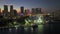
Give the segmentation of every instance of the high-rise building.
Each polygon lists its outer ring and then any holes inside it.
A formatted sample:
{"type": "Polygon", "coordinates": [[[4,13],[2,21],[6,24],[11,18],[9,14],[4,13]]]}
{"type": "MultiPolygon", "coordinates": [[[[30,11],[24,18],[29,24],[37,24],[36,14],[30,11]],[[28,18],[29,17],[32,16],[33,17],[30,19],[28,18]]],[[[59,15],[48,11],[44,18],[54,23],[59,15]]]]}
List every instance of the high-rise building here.
{"type": "Polygon", "coordinates": [[[36,14],[36,12],[35,8],[32,8],[32,14],[36,14]]]}
{"type": "Polygon", "coordinates": [[[13,10],[14,14],[14,16],[17,16],[17,11],[15,10],[13,10]]]}
{"type": "Polygon", "coordinates": [[[25,15],[28,16],[31,14],[31,11],[28,9],[25,10],[25,15]]]}
{"type": "Polygon", "coordinates": [[[8,11],[8,5],[4,5],[4,11],[8,11]]]}
{"type": "Polygon", "coordinates": [[[6,16],[8,16],[8,5],[4,5],[3,15],[6,16]]]}
{"type": "Polygon", "coordinates": [[[23,6],[19,9],[21,9],[21,13],[25,14],[24,13],[24,7],[23,6]]]}
{"type": "Polygon", "coordinates": [[[41,14],[41,8],[36,8],[36,14],[41,14]]]}
{"type": "Polygon", "coordinates": [[[22,5],[20,8],[20,16],[24,16],[24,7],[22,5]]]}
{"type": "Polygon", "coordinates": [[[13,5],[10,5],[10,16],[13,16],[14,11],[13,10],[13,5]]]}
{"type": "Polygon", "coordinates": [[[40,7],[39,12],[42,13],[41,9],[42,10],[40,7]]]}
{"type": "Polygon", "coordinates": [[[1,8],[0,10],[0,16],[1,14],[1,8]]]}
{"type": "Polygon", "coordinates": [[[32,8],[32,14],[41,14],[41,8],[32,8]]]}
{"type": "Polygon", "coordinates": [[[10,5],[10,11],[14,10],[13,9],[13,5],[10,5]]]}

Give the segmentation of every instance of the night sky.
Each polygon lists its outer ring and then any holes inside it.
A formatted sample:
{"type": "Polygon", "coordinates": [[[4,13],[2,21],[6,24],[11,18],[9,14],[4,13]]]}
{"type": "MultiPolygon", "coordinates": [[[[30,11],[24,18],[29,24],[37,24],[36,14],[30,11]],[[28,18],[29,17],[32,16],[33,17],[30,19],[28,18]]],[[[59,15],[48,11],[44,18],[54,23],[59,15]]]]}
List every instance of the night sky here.
{"type": "Polygon", "coordinates": [[[0,8],[4,9],[3,8],[3,5],[6,4],[7,4],[10,9],[9,5],[10,7],[11,4],[15,7],[13,8],[19,10],[20,7],[23,6],[26,8],[30,8],[28,9],[33,8],[42,8],[53,9],[51,10],[56,9],[60,9],[60,0],[0,0],[0,8]]]}

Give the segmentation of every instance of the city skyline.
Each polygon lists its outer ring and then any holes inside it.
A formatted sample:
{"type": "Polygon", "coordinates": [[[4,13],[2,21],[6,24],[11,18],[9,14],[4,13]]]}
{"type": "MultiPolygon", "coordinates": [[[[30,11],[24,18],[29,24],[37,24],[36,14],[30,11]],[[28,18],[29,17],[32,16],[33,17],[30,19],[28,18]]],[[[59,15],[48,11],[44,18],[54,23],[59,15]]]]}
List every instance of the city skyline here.
{"type": "Polygon", "coordinates": [[[60,0],[0,0],[0,7],[3,11],[4,6],[3,8],[4,5],[8,5],[8,11],[10,9],[10,5],[13,5],[13,8],[19,11],[21,6],[24,6],[25,10],[27,7],[28,9],[35,8],[44,8],[44,10],[48,9],[49,10],[60,9],[60,3],[59,5],[60,1],[59,3],[60,0]]]}

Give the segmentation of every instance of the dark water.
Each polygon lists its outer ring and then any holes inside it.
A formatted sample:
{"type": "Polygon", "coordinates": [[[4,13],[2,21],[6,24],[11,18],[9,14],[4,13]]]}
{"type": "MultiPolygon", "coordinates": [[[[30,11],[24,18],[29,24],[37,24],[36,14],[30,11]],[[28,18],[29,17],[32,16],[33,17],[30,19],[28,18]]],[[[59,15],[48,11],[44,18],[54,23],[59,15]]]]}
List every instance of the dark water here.
{"type": "Polygon", "coordinates": [[[37,27],[33,29],[32,27],[25,27],[27,28],[21,27],[16,27],[4,28],[0,28],[0,34],[53,34],[59,32],[60,34],[60,27],[59,29],[60,25],[59,27],[60,24],[48,24],[44,25],[40,25],[37,27]]]}
{"type": "Polygon", "coordinates": [[[9,27],[11,28],[0,28],[0,34],[41,34],[39,33],[38,32],[38,28],[34,28],[34,29],[31,27],[23,28],[25,27],[17,27],[19,28],[13,27],[9,27]]]}

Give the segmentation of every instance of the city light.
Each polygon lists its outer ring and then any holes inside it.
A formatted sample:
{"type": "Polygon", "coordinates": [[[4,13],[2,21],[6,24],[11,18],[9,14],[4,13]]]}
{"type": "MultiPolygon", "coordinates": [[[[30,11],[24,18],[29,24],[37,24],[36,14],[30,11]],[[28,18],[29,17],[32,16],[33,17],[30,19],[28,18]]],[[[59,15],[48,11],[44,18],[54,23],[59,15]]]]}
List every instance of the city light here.
{"type": "Polygon", "coordinates": [[[9,29],[10,33],[12,29],[10,27],[9,29]]]}
{"type": "Polygon", "coordinates": [[[25,22],[25,26],[28,26],[29,24],[30,23],[26,20],[25,19],[26,24],[25,22]]]}
{"type": "Polygon", "coordinates": [[[43,23],[44,21],[43,22],[43,17],[42,16],[38,16],[38,19],[34,20],[34,23],[39,24],[43,23]]]}
{"type": "Polygon", "coordinates": [[[39,19],[36,21],[39,23],[43,22],[40,16],[39,19]]]}

